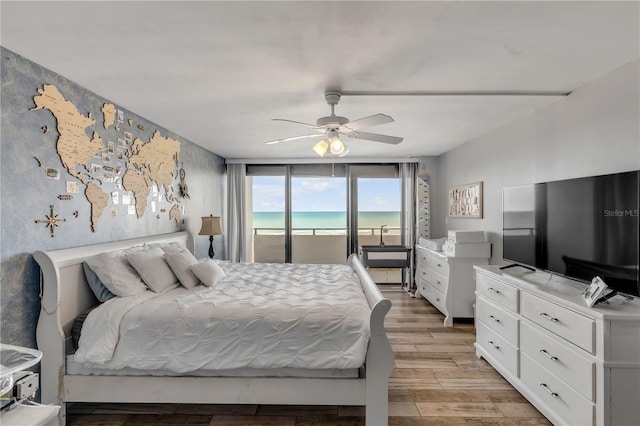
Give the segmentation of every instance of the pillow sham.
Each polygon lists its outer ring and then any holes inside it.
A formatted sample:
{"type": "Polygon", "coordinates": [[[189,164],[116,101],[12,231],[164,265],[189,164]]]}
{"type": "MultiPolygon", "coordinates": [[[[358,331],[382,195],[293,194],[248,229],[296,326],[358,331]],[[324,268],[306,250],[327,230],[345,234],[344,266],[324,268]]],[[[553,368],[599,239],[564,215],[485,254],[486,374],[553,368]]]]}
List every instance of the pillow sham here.
{"type": "Polygon", "coordinates": [[[115,251],[102,253],[94,256],[85,261],[109,291],[117,296],[125,297],[140,294],[148,289],[136,271],[127,260],[124,250],[117,250],[115,251]]]}
{"type": "Polygon", "coordinates": [[[161,293],[177,287],[178,281],[171,269],[162,257],[164,254],[163,250],[157,247],[146,249],[127,254],[127,259],[138,273],[146,285],[153,291],[157,293],[161,293]]]}
{"type": "Polygon", "coordinates": [[[207,286],[212,287],[219,281],[227,275],[225,273],[220,266],[215,263],[212,259],[207,259],[194,264],[191,266],[191,270],[200,281],[207,286]]]}
{"type": "Polygon", "coordinates": [[[191,265],[198,263],[197,259],[185,248],[180,251],[175,251],[165,252],[163,256],[164,259],[183,286],[188,289],[192,289],[200,283],[199,279],[196,276],[191,269],[191,265]]]}
{"type": "Polygon", "coordinates": [[[96,274],[87,263],[88,262],[83,262],[82,264],[86,280],[89,286],[98,300],[99,302],[103,303],[108,300],[116,296],[100,281],[100,279],[96,274]]]}
{"type": "Polygon", "coordinates": [[[179,251],[186,250],[185,246],[178,242],[173,242],[169,243],[159,243],[145,244],[145,248],[153,248],[157,247],[161,249],[166,253],[179,251]]]}

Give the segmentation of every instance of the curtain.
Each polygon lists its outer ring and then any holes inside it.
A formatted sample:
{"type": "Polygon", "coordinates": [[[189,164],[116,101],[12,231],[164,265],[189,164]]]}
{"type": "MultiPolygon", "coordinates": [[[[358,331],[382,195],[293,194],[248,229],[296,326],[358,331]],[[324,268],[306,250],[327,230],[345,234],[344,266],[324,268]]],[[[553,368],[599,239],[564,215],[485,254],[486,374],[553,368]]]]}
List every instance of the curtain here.
{"type": "MultiPolygon", "coordinates": [[[[417,204],[416,199],[417,194],[416,185],[418,163],[402,163],[400,166],[400,173],[402,197],[401,196],[402,204],[401,227],[405,231],[402,235],[402,244],[410,247],[414,247],[417,237],[417,219],[416,208],[417,204]]],[[[412,277],[409,280],[409,290],[414,287],[412,277]]],[[[410,271],[411,276],[414,271],[410,271]]]]}
{"type": "Polygon", "coordinates": [[[409,246],[413,246],[417,238],[416,233],[417,233],[416,196],[417,163],[402,163],[400,166],[400,173],[402,193],[402,209],[401,226],[404,230],[402,244],[409,246]]]}
{"type": "Polygon", "coordinates": [[[227,216],[227,233],[228,259],[233,262],[248,262],[250,258],[251,240],[250,242],[251,235],[247,228],[247,220],[246,216],[247,212],[246,189],[246,164],[227,164],[227,191],[228,195],[227,216]]]}

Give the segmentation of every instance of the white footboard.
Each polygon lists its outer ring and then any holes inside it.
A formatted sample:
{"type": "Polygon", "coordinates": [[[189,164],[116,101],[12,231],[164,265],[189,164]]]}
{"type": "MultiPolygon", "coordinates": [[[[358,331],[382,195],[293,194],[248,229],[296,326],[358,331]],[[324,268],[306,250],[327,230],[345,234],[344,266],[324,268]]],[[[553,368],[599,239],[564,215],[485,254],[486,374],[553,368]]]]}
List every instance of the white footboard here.
{"type": "Polygon", "coordinates": [[[42,269],[42,300],[36,335],[39,349],[44,353],[41,368],[41,397],[43,403],[60,405],[59,423],[64,426],[66,419],[65,402],[115,402],[267,404],[344,405],[366,405],[366,424],[372,426],[386,425],[388,421],[388,382],[393,366],[393,353],[384,329],[384,319],[392,303],[383,296],[356,255],[352,255],[348,262],[358,274],[371,309],[370,322],[371,336],[367,351],[363,377],[351,379],[264,377],[211,377],[91,376],[67,375],[65,369],[65,355],[70,349],[70,329],[75,317],[97,302],[83,277],[82,262],[89,257],[102,252],[125,248],[145,243],[180,242],[192,250],[192,241],[186,231],[177,233],[47,252],[35,252],[34,257],[42,269]],[[275,393],[271,391],[276,387],[283,391],[275,393]]]}

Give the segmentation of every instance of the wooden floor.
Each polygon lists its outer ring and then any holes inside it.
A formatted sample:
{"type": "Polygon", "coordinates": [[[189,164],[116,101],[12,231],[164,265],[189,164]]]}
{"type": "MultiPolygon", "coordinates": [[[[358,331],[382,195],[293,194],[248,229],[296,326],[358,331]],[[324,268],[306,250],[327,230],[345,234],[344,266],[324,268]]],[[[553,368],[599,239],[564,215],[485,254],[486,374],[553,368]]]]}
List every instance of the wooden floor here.
{"type": "MultiPolygon", "coordinates": [[[[443,328],[443,316],[424,299],[413,299],[397,286],[382,285],[381,289],[394,304],[386,320],[386,326],[395,354],[395,366],[389,385],[389,425],[431,425],[435,426],[464,425],[469,426],[492,425],[551,425],[547,420],[483,360],[476,357],[473,345],[475,338],[472,321],[455,321],[452,328],[443,328]]],[[[68,425],[225,425],[276,425],[281,426],[364,425],[364,408],[347,406],[203,405],[164,404],[74,404],[68,408],[68,425]]]]}

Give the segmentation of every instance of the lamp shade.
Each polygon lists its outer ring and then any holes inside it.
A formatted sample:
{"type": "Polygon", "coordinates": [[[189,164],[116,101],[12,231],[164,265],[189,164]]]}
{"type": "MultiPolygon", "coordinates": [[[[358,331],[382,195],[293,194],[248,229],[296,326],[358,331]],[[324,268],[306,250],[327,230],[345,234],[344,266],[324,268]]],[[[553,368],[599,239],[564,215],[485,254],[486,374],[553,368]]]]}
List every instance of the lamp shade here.
{"type": "Polygon", "coordinates": [[[313,148],[313,150],[321,157],[323,157],[326,153],[328,149],[329,145],[325,140],[320,140],[313,148]]]}
{"type": "Polygon", "coordinates": [[[211,236],[216,235],[222,235],[223,233],[221,225],[221,218],[218,216],[214,216],[212,215],[208,217],[202,217],[202,223],[201,228],[198,235],[207,235],[211,236]]]}

